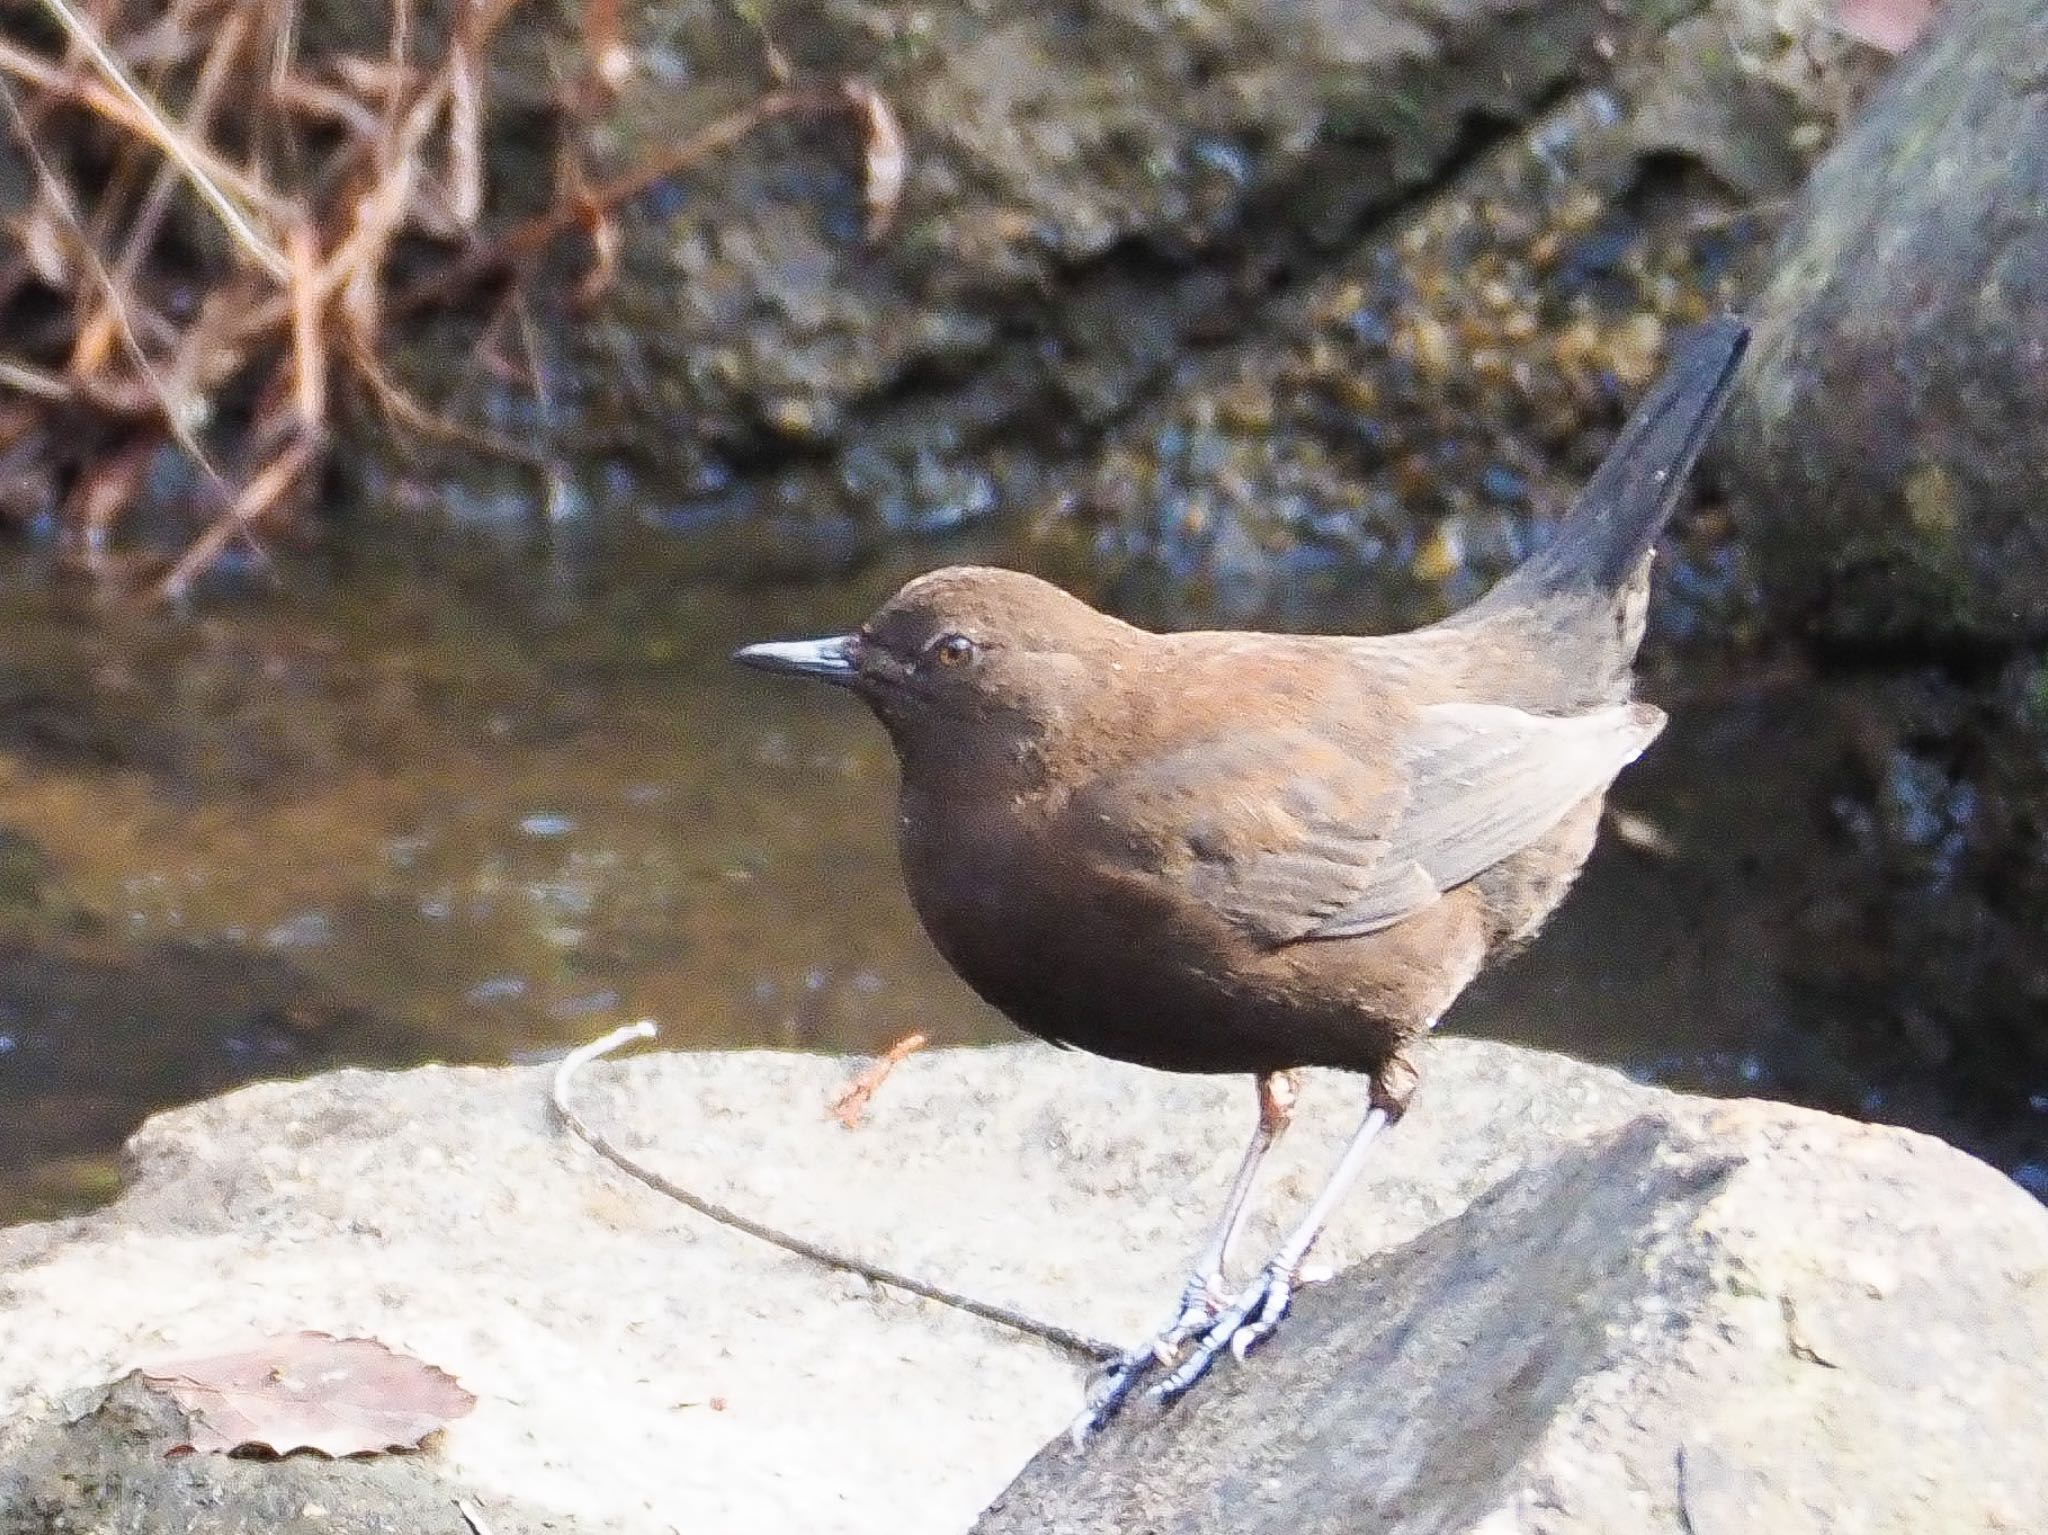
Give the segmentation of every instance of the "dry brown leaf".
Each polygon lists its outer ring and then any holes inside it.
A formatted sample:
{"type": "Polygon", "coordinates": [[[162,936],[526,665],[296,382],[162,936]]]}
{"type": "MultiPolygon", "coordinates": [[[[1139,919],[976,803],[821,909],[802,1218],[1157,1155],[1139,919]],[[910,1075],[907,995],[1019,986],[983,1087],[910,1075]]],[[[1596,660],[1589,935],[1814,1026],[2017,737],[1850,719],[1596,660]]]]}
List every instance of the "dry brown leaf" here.
{"type": "Polygon", "coordinates": [[[335,1457],[414,1447],[428,1434],[473,1410],[477,1399],[446,1372],[366,1338],[337,1338],[321,1332],[305,1331],[270,1338],[244,1351],[152,1366],[140,1372],[147,1385],[170,1396],[192,1417],[192,1443],[176,1448],[219,1453],[254,1447],[285,1455],[304,1448],[335,1457]]]}
{"type": "Polygon", "coordinates": [[[872,85],[862,80],[848,80],[842,83],[843,92],[862,117],[865,147],[865,201],[867,213],[867,237],[874,241],[886,233],[895,215],[907,176],[907,144],[898,118],[886,98],[872,85]]]}

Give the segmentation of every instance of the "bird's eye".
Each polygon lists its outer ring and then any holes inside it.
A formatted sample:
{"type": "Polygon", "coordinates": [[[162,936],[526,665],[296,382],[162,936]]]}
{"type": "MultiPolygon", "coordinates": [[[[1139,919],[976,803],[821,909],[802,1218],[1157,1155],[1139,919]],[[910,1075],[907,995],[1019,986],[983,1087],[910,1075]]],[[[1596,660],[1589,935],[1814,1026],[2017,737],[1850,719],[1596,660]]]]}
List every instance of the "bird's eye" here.
{"type": "Polygon", "coordinates": [[[964,634],[950,633],[937,638],[927,649],[927,655],[931,661],[942,667],[957,668],[969,662],[977,652],[977,645],[964,634]]]}

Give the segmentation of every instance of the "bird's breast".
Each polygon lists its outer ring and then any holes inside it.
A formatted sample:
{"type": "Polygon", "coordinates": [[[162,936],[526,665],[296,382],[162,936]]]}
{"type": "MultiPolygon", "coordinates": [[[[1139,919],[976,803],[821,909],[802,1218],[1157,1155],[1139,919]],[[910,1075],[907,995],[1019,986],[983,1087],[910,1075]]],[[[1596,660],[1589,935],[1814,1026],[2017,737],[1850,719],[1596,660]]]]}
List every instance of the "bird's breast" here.
{"type": "Polygon", "coordinates": [[[1040,848],[1042,821],[1025,802],[994,796],[980,799],[938,798],[905,788],[900,815],[899,844],[907,890],[927,932],[948,960],[974,983],[996,963],[996,952],[1019,948],[1003,938],[1035,926],[1045,897],[1040,848]]]}

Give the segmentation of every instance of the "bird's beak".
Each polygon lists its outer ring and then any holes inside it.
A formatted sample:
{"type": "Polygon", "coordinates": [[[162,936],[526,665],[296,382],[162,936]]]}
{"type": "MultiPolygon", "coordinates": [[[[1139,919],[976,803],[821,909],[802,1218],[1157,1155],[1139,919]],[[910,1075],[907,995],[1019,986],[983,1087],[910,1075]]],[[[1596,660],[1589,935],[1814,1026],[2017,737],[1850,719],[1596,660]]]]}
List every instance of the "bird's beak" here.
{"type": "Polygon", "coordinates": [[[839,686],[849,686],[859,675],[855,654],[855,638],[852,634],[813,640],[765,643],[747,646],[735,652],[732,659],[744,665],[764,670],[814,678],[839,686]]]}

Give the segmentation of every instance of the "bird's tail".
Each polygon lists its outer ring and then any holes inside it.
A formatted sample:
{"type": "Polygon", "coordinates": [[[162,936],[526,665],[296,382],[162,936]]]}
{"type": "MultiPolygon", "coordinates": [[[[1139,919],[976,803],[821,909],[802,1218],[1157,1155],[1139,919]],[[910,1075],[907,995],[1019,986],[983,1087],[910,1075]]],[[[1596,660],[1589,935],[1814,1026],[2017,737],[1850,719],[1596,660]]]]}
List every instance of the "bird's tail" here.
{"type": "Polygon", "coordinates": [[[1721,316],[1698,327],[1681,343],[1676,357],[1626,423],[1611,450],[1577,498],[1552,541],[1504,579],[1470,613],[1496,610],[1567,592],[1617,593],[1632,579],[1673,510],[1685,480],[1721,412],[1749,337],[1749,326],[1734,316],[1721,316]]]}

